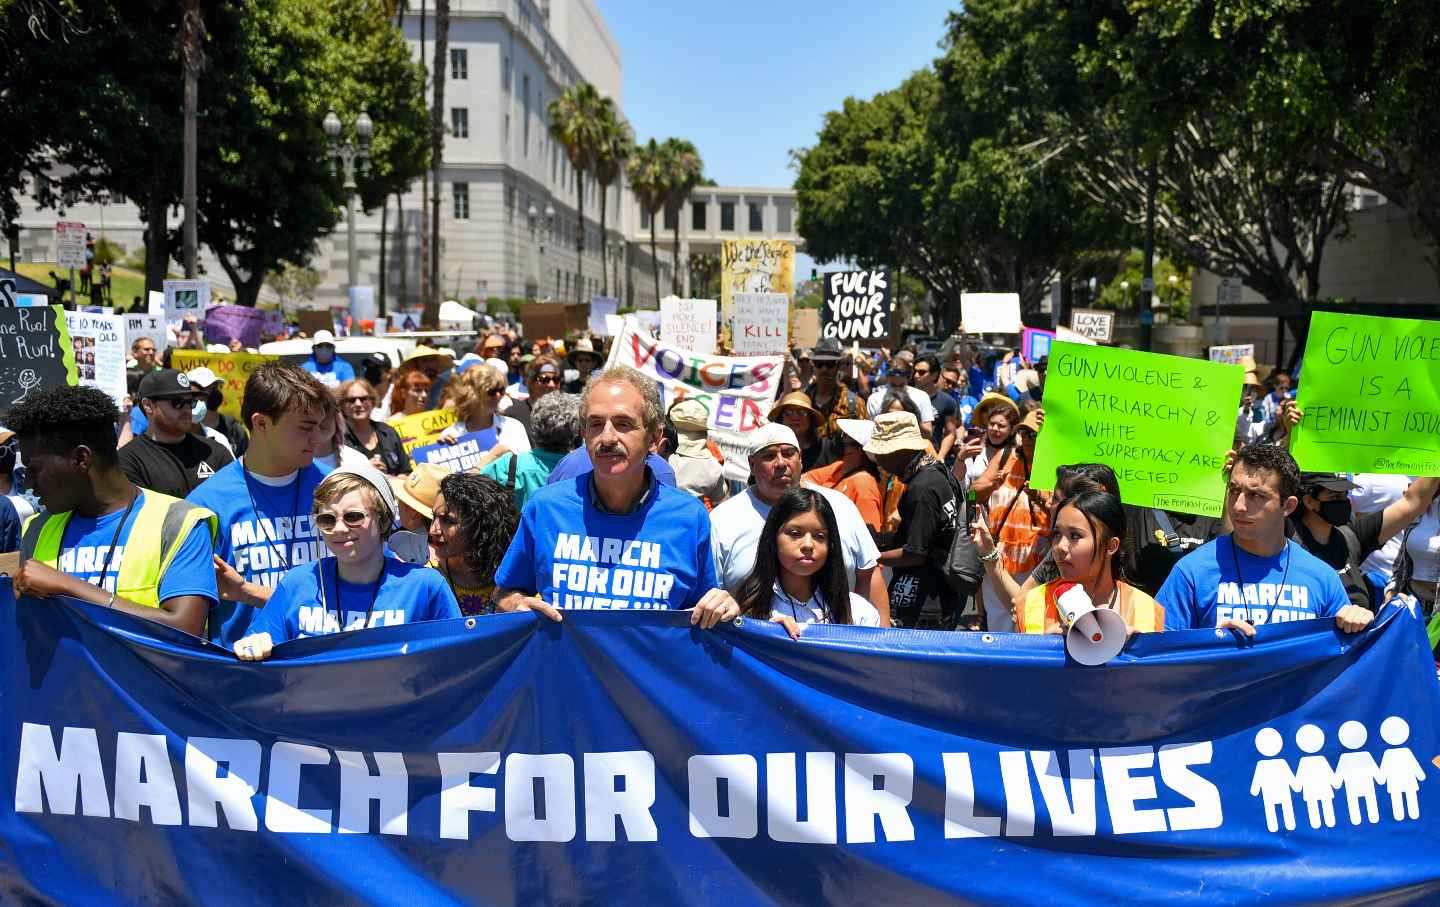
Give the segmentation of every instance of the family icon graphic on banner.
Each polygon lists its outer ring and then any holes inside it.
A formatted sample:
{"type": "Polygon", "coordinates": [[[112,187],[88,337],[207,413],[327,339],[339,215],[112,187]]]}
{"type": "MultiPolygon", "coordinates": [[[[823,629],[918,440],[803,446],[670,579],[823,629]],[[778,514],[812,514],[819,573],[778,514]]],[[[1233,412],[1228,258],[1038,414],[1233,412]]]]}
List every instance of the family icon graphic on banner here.
{"type": "Polygon", "coordinates": [[[1409,748],[1403,745],[1410,737],[1409,724],[1400,716],[1389,716],[1380,725],[1380,737],[1389,747],[1377,762],[1371,753],[1362,749],[1368,738],[1365,726],[1357,721],[1347,721],[1339,727],[1338,738],[1347,751],[1337,759],[1333,770],[1327,757],[1318,754],[1325,744],[1324,730],[1311,723],[1297,729],[1294,744],[1304,753],[1292,771],[1289,761],[1278,757],[1285,744],[1279,731],[1265,727],[1256,734],[1255,747],[1264,758],[1256,764],[1249,792],[1262,798],[1268,831],[1277,832],[1282,823],[1286,830],[1296,829],[1293,794],[1300,793],[1311,829],[1336,826],[1334,802],[1337,790],[1345,790],[1348,817],[1352,825],[1362,825],[1361,805],[1370,824],[1379,823],[1377,784],[1384,787],[1390,798],[1392,817],[1397,821],[1419,819],[1419,785],[1424,779],[1424,769],[1409,748]]]}

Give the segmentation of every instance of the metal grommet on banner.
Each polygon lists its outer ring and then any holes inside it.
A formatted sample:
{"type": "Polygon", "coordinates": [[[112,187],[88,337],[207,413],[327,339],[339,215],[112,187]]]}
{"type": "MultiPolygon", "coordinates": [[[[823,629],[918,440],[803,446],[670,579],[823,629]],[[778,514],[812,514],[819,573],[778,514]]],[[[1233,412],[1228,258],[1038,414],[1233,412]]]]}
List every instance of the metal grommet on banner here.
{"type": "Polygon", "coordinates": [[[733,622],[734,626],[738,627],[742,627],[744,624],[744,620],[743,616],[737,616],[733,622]]]}
{"type": "Polygon", "coordinates": [[[470,617],[465,621],[465,625],[466,629],[474,629],[476,625],[476,621],[474,617],[470,617]]]}
{"type": "Polygon", "coordinates": [[[994,642],[994,636],[989,633],[985,633],[981,635],[982,642],[989,644],[994,642]]]}
{"type": "Polygon", "coordinates": [[[1217,628],[1215,631],[1215,635],[1219,638],[1225,638],[1228,634],[1224,628],[1217,628]]]}

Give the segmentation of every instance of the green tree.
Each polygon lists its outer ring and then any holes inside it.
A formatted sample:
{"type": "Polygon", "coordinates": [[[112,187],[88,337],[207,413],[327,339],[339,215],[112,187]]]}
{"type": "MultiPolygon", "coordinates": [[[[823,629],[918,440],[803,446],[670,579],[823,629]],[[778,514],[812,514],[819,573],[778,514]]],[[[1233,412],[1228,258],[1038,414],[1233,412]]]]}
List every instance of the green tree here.
{"type": "Polygon", "coordinates": [[[626,165],[627,174],[631,189],[648,217],[650,233],[650,246],[652,258],[652,270],[656,300],[660,300],[659,267],[657,240],[657,219],[666,202],[670,188],[670,178],[665,151],[655,139],[651,137],[645,145],[639,146],[632,152],[626,165]]]}
{"type": "Polygon", "coordinates": [[[613,99],[607,97],[600,100],[597,140],[592,160],[595,178],[600,190],[601,260],[602,282],[602,294],[609,295],[607,259],[608,250],[607,223],[608,188],[619,178],[634,149],[634,137],[632,129],[619,113],[613,99]]]}
{"type": "Polygon", "coordinates": [[[672,137],[666,139],[662,146],[668,177],[668,189],[666,197],[666,209],[675,213],[673,233],[673,247],[676,265],[672,273],[672,293],[677,296],[681,293],[680,238],[680,218],[693,190],[704,179],[703,162],[696,147],[689,141],[672,137]]]}
{"type": "Polygon", "coordinates": [[[583,300],[584,199],[585,177],[593,171],[596,152],[601,142],[601,98],[591,83],[582,81],[570,86],[558,97],[552,100],[547,107],[550,134],[562,146],[573,169],[577,206],[577,216],[575,240],[577,251],[577,278],[575,282],[576,302],[583,300]]]}

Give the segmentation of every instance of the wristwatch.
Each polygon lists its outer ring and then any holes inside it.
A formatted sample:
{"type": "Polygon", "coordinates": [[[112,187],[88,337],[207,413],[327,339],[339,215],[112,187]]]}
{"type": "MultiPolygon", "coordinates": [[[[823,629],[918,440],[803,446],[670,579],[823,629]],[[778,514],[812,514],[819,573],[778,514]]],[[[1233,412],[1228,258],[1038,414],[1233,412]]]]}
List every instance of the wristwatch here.
{"type": "Polygon", "coordinates": [[[1000,552],[997,546],[989,555],[984,555],[980,556],[980,560],[985,563],[993,563],[999,560],[1000,556],[1000,552]]]}

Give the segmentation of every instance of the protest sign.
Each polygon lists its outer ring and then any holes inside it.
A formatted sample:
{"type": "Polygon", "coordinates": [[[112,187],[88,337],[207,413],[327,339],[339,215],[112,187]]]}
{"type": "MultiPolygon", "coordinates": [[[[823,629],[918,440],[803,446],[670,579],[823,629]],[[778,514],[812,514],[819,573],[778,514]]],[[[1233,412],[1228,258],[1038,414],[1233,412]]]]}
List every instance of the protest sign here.
{"type": "Polygon", "coordinates": [[[890,276],[884,269],[826,273],[823,279],[824,304],[821,322],[821,333],[824,338],[836,339],[844,343],[860,340],[887,342],[891,332],[891,312],[893,305],[893,293],[890,276]]]}
{"type": "Polygon", "coordinates": [[[1440,476],[1440,322],[1316,312],[1312,316],[1304,365],[1298,384],[1297,405],[1304,415],[1294,432],[1292,451],[1303,470],[1440,476]]]}
{"type": "Polygon", "coordinates": [[[1032,364],[1049,356],[1051,344],[1056,340],[1056,332],[1030,328],[1024,328],[1022,332],[1022,342],[1021,349],[1023,357],[1032,364]]]}
{"type": "Polygon", "coordinates": [[[335,322],[333,313],[328,309],[308,309],[296,311],[298,330],[313,338],[316,332],[323,330],[334,332],[335,322]]]}
{"type": "Polygon", "coordinates": [[[588,331],[597,336],[610,336],[607,326],[607,316],[615,316],[620,301],[616,298],[596,295],[591,297],[587,320],[588,331]]]}
{"type": "Polygon", "coordinates": [[[171,322],[180,321],[187,317],[201,318],[210,304],[210,286],[207,280],[163,280],[163,287],[166,318],[171,322]]]}
{"type": "Polygon", "coordinates": [[[1058,341],[1052,346],[1044,391],[1046,423],[1040,434],[1030,484],[1041,490],[1054,489],[1056,466],[1080,463],[1103,463],[1115,469],[1124,503],[1209,516],[1221,515],[1224,484],[1221,469],[1233,439],[1242,375],[1240,367],[1195,359],[1098,346],[1085,346],[1058,341]]]}
{"type": "Polygon", "coordinates": [[[423,317],[423,307],[409,307],[396,311],[392,311],[387,315],[389,332],[396,333],[406,333],[418,331],[423,317]]]}
{"type": "Polygon", "coordinates": [[[127,394],[125,333],[123,316],[102,315],[80,312],[69,312],[65,319],[74,360],[77,383],[82,386],[96,387],[104,391],[115,401],[121,407],[127,394]]]}
{"type": "Polygon", "coordinates": [[[713,356],[716,351],[716,323],[717,305],[715,300],[703,299],[683,299],[672,296],[662,299],[660,306],[660,340],[675,347],[713,356]]]}
{"type": "Polygon", "coordinates": [[[783,355],[788,351],[789,329],[789,298],[783,294],[767,293],[736,293],[732,315],[731,339],[733,352],[738,355],[783,355]]]}
{"type": "Polygon", "coordinates": [[[821,336],[820,318],[821,312],[817,309],[797,309],[792,310],[791,342],[794,347],[805,349],[810,349],[817,345],[821,336]]]}
{"type": "Polygon", "coordinates": [[[73,350],[68,333],[64,308],[60,306],[0,308],[0,412],[22,402],[31,392],[62,385],[75,385],[78,381],[73,350]]]}
{"type": "Polygon", "coordinates": [[[147,292],[147,310],[150,314],[159,315],[163,317],[165,312],[165,292],[152,290],[147,292]]]}
{"type": "Polygon", "coordinates": [[[721,255],[721,310],[728,324],[735,294],[744,292],[755,293],[781,293],[792,299],[794,294],[794,270],[795,248],[793,243],[780,240],[749,239],[723,241],[721,255]]]}
{"type": "Polygon", "coordinates": [[[441,433],[456,422],[456,414],[452,408],[425,411],[407,416],[393,416],[387,423],[399,434],[406,453],[411,453],[418,448],[437,442],[441,433]]]}
{"type": "Polygon", "coordinates": [[[251,373],[263,363],[278,361],[278,356],[246,353],[212,353],[199,350],[176,350],[172,353],[172,366],[185,372],[200,367],[207,367],[223,381],[223,403],[220,409],[221,413],[240,419],[246,381],[251,373]]]}
{"type": "Polygon", "coordinates": [[[57,221],[54,230],[54,239],[57,265],[61,268],[79,270],[86,267],[86,227],[84,223],[78,222],[57,221]]]}
{"type": "Polygon", "coordinates": [[[1208,355],[1209,361],[1233,364],[1241,364],[1246,361],[1254,362],[1254,344],[1239,344],[1234,345],[1210,346],[1208,355]]]}
{"type": "Polygon", "coordinates": [[[979,335],[992,333],[1019,334],[1023,327],[1021,318],[1019,293],[961,293],[962,321],[968,335],[979,335]]]}
{"type": "Polygon", "coordinates": [[[657,338],[632,318],[626,318],[624,327],[612,346],[606,367],[624,365],[636,369],[658,382],[665,407],[680,397],[699,400],[706,408],[710,439],[716,442],[725,456],[725,475],[743,482],[748,476],[748,441],[745,435],[761,425],[775,400],[784,357],[725,357],[678,348],[657,338]]]}
{"type": "MultiPolygon", "coordinates": [[[[644,327],[653,334],[658,334],[660,330],[660,314],[659,310],[639,310],[633,313],[633,317],[644,327]]],[[[611,336],[619,336],[617,332],[611,336]]]]}
{"type": "Polygon", "coordinates": [[[1101,343],[1109,343],[1113,337],[1115,312],[1104,310],[1077,308],[1072,311],[1070,327],[1076,334],[1101,343]]]}
{"type": "Polygon", "coordinates": [[[481,455],[495,446],[497,438],[495,429],[491,428],[465,434],[461,436],[453,443],[437,443],[414,447],[409,452],[413,462],[441,465],[453,472],[462,472],[478,466],[481,455]]]}
{"type": "Polygon", "coordinates": [[[264,327],[268,320],[266,313],[251,307],[235,305],[216,305],[206,310],[203,331],[207,343],[227,344],[233,339],[238,339],[243,347],[254,348],[260,346],[264,327]]]}
{"type": "Polygon", "coordinates": [[[568,324],[567,306],[560,303],[524,303],[521,307],[521,316],[522,334],[527,342],[535,342],[547,339],[560,339],[566,336],[568,324]]]}
{"type": "MultiPolygon", "coordinates": [[[[8,902],[19,904],[460,904],[740,905],[833,903],[950,904],[1436,904],[1440,894],[1440,781],[1430,758],[1440,750],[1440,690],[1423,628],[1405,608],[1388,607],[1367,632],[1340,638],[1331,620],[1258,627],[1253,641],[1215,630],[1137,634],[1111,664],[1087,669],[1067,660],[1060,635],[890,632],[814,623],[797,643],[770,621],[745,619],[696,633],[686,612],[567,610],[560,625],[525,613],[394,626],[281,643],[267,662],[242,662],[184,633],[99,605],[11,598],[7,580],[0,587],[0,658],[8,681],[0,740],[0,863],[8,902]]],[[[571,570],[595,570],[609,543],[575,527],[571,570]]]]}
{"type": "Polygon", "coordinates": [[[167,345],[167,329],[163,312],[154,314],[132,314],[124,316],[125,322],[125,346],[127,353],[138,339],[145,338],[151,340],[158,355],[167,345]]]}

